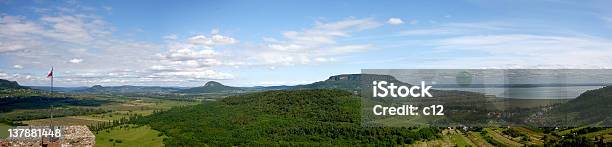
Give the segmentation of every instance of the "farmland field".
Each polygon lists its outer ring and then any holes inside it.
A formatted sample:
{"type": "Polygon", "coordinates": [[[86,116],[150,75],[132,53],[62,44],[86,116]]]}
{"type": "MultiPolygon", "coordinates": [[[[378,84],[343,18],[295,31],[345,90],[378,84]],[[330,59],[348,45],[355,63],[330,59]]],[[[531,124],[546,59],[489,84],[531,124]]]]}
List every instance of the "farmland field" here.
{"type": "Polygon", "coordinates": [[[151,129],[150,127],[146,126],[126,125],[122,125],[107,131],[103,131],[96,134],[96,146],[115,146],[138,147],[159,147],[163,146],[163,136],[158,136],[159,132],[151,129]]]}

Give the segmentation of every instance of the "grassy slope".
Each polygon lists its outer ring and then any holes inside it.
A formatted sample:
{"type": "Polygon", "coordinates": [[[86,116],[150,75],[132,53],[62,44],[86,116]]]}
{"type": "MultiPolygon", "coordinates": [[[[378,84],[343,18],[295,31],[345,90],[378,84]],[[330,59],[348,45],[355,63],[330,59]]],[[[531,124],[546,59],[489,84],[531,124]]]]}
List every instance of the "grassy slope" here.
{"type": "Polygon", "coordinates": [[[8,125],[3,123],[0,123],[0,138],[4,138],[8,137],[8,129],[12,127],[8,125]]]}
{"type": "Polygon", "coordinates": [[[129,127],[122,128],[116,127],[109,131],[110,132],[103,131],[97,134],[96,135],[96,146],[113,146],[113,142],[115,146],[138,147],[159,147],[163,146],[163,137],[158,136],[159,132],[154,130],[147,126],[140,126],[136,128],[131,128],[136,125],[125,125],[129,127]],[[121,140],[121,143],[116,143],[116,141],[110,142],[110,139],[117,140],[121,140]]]}

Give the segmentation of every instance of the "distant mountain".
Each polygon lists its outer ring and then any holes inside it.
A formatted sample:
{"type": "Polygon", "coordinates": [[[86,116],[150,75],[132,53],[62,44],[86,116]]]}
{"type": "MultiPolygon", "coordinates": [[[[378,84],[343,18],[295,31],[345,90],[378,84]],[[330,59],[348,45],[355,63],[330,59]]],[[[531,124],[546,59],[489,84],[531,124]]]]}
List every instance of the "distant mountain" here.
{"type": "Polygon", "coordinates": [[[122,94],[131,93],[169,93],[181,90],[185,89],[183,88],[175,87],[171,87],[149,86],[133,86],[129,85],[119,86],[112,86],[106,87],[99,85],[95,85],[93,86],[85,89],[75,90],[72,92],[83,93],[118,93],[122,94]]]}
{"type": "Polygon", "coordinates": [[[0,80],[0,90],[9,89],[28,89],[30,88],[19,85],[16,81],[12,81],[1,79],[0,80]]]}
{"type": "Polygon", "coordinates": [[[360,85],[368,85],[371,83],[360,83],[363,82],[375,80],[384,80],[390,82],[397,83],[401,83],[404,85],[409,85],[398,80],[391,76],[387,75],[365,74],[343,74],[341,75],[330,76],[327,80],[323,81],[316,82],[311,84],[299,85],[288,88],[291,89],[339,89],[353,92],[362,90],[361,89],[360,85]]]}
{"type": "Polygon", "coordinates": [[[222,84],[218,82],[212,81],[210,81],[205,84],[205,85],[198,87],[191,88],[178,91],[176,92],[179,93],[227,93],[244,92],[249,90],[249,88],[237,87],[227,86],[222,84]]]}

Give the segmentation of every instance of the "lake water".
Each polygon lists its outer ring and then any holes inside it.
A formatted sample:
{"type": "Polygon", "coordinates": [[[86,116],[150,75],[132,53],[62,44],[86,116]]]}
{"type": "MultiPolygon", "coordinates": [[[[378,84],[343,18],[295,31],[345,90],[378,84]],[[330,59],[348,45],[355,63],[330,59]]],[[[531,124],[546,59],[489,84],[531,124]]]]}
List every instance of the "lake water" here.
{"type": "Polygon", "coordinates": [[[483,93],[489,95],[494,95],[498,97],[510,98],[525,99],[571,99],[575,98],[588,90],[598,89],[604,86],[568,86],[566,87],[539,87],[517,88],[493,88],[495,87],[487,88],[435,88],[433,89],[448,90],[455,90],[476,92],[483,93]]]}

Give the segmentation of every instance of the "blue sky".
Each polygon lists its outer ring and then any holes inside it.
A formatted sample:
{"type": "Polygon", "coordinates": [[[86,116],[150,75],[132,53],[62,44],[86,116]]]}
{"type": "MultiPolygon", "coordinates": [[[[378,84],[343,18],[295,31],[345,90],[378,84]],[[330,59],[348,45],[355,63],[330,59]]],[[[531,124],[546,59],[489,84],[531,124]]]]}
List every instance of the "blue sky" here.
{"type": "Polygon", "coordinates": [[[302,84],[322,80],[332,75],[348,73],[359,73],[361,69],[391,68],[395,69],[448,68],[610,68],[612,64],[612,10],[607,7],[612,5],[610,1],[570,1],[558,0],[536,1],[386,1],[382,2],[364,1],[179,1],[69,1],[65,2],[0,0],[0,78],[14,80],[26,85],[47,85],[46,73],[52,65],[56,70],[56,86],[127,85],[197,86],[211,80],[237,86],[302,84]]]}

